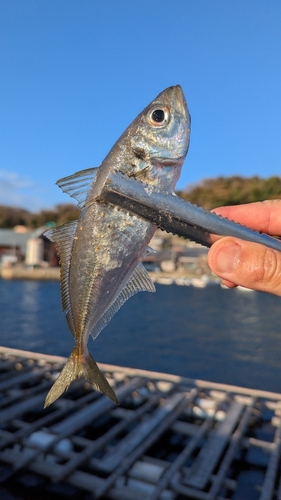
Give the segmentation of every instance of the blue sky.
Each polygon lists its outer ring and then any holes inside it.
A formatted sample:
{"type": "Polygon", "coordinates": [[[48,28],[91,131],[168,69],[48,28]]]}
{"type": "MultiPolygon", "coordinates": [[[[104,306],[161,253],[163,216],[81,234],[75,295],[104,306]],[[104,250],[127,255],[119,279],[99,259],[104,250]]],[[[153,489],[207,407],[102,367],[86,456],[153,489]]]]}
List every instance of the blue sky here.
{"type": "Polygon", "coordinates": [[[181,84],[185,93],[192,118],[192,128],[190,149],[177,187],[181,189],[208,177],[237,175],[266,177],[281,174],[281,0],[80,0],[0,0],[0,203],[21,206],[33,211],[72,200],[55,185],[57,179],[85,168],[98,165],[129,123],[159,92],[170,85],[181,84]]]}

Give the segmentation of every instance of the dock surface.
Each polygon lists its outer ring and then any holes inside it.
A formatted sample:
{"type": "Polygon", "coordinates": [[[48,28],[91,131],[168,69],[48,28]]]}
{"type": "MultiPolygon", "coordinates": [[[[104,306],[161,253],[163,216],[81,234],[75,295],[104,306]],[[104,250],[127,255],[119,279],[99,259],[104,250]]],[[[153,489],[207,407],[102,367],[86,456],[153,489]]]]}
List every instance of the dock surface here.
{"type": "Polygon", "coordinates": [[[195,499],[208,500],[281,500],[280,461],[281,427],[281,394],[183,378],[177,376],[103,364],[99,365],[116,391],[119,406],[93,389],[81,378],[58,400],[44,411],[43,406],[47,392],[65,362],[64,358],[0,347],[0,498],[12,500],[58,499],[171,500],[195,499]]]}

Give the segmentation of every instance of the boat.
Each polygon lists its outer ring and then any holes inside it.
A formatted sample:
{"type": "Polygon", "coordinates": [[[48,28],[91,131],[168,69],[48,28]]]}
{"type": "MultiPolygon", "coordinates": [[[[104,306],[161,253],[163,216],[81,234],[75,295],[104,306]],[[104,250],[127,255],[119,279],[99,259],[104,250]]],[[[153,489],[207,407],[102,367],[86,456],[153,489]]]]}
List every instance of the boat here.
{"type": "Polygon", "coordinates": [[[241,286],[240,285],[232,288],[227,286],[222,283],[220,283],[221,288],[228,290],[235,290],[243,292],[254,292],[255,290],[241,286]]]}
{"type": "Polygon", "coordinates": [[[207,284],[205,281],[200,278],[192,278],[191,281],[191,285],[197,288],[204,288],[208,285],[207,284]]]}
{"type": "Polygon", "coordinates": [[[203,275],[197,278],[192,278],[191,280],[191,284],[196,287],[200,288],[204,288],[208,285],[216,285],[220,284],[220,280],[216,278],[212,278],[208,275],[207,274],[203,274],[203,275]]]}
{"type": "Polygon", "coordinates": [[[270,500],[277,499],[281,489],[281,394],[250,388],[240,387],[132,368],[103,364],[98,364],[116,392],[120,405],[115,405],[109,398],[93,390],[85,380],[79,379],[55,402],[44,411],[43,405],[47,392],[67,359],[60,357],[0,347],[0,472],[0,498],[14,500],[78,498],[82,500],[93,498],[104,500],[204,500],[251,499],[270,500]]]}
{"type": "Polygon", "coordinates": [[[191,279],[186,277],[178,277],[180,278],[175,278],[175,284],[176,284],[180,286],[190,286],[191,284],[191,279]]]}
{"type": "Polygon", "coordinates": [[[170,285],[174,283],[174,279],[170,277],[160,277],[160,276],[155,279],[156,284],[157,283],[163,285],[170,285]]]}
{"type": "Polygon", "coordinates": [[[243,292],[253,292],[256,291],[250,288],[245,287],[238,285],[236,288],[236,290],[243,292]]]}
{"type": "Polygon", "coordinates": [[[201,277],[199,278],[192,278],[191,281],[191,285],[198,288],[205,288],[207,285],[207,281],[201,277]]]}

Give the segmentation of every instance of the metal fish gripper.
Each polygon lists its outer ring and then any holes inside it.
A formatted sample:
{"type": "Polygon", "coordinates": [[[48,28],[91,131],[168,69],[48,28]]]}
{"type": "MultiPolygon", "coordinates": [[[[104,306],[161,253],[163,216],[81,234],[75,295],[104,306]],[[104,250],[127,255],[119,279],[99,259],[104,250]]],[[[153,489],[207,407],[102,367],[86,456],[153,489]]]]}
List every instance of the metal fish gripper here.
{"type": "Polygon", "coordinates": [[[281,251],[281,243],[278,239],[259,232],[204,209],[182,199],[175,195],[157,192],[149,185],[119,173],[111,173],[106,182],[98,199],[101,202],[113,204],[155,224],[158,228],[185,238],[208,247],[210,247],[214,241],[213,236],[223,237],[224,236],[233,236],[250,242],[259,243],[275,250],[281,251]]]}

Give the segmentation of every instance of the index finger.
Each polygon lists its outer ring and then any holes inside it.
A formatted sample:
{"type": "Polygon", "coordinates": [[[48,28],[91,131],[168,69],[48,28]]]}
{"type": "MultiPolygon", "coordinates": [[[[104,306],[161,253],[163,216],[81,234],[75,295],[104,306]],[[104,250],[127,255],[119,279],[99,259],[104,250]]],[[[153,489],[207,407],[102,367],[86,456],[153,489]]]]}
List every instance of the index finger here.
{"type": "Polygon", "coordinates": [[[215,213],[253,229],[273,236],[281,236],[281,200],[267,200],[265,201],[233,206],[220,207],[213,209],[215,213]]]}

